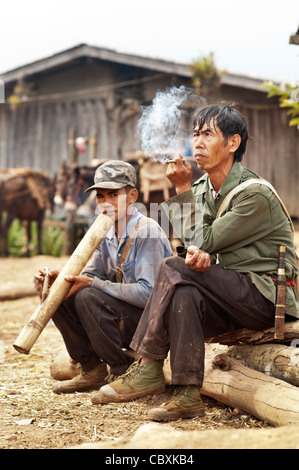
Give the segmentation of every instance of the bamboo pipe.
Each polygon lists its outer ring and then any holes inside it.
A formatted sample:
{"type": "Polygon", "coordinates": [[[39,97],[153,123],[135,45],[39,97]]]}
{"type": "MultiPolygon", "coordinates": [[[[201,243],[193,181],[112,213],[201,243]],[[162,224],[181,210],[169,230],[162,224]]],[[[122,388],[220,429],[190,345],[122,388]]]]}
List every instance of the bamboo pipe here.
{"type": "Polygon", "coordinates": [[[30,350],[48,322],[52,317],[59,306],[69,291],[72,284],[64,279],[66,275],[71,275],[75,276],[79,275],[87,263],[89,259],[112,225],[114,221],[106,215],[100,214],[89,229],[70,257],[68,261],[52,285],[46,298],[38,307],[20,333],[13,346],[19,352],[25,354],[29,354],[30,350]]]}
{"type": "Polygon", "coordinates": [[[279,250],[279,257],[277,274],[276,287],[276,293],[275,316],[275,320],[274,339],[284,339],[284,333],[285,311],[286,285],[285,262],[285,254],[286,248],[284,245],[280,245],[279,250]]]}

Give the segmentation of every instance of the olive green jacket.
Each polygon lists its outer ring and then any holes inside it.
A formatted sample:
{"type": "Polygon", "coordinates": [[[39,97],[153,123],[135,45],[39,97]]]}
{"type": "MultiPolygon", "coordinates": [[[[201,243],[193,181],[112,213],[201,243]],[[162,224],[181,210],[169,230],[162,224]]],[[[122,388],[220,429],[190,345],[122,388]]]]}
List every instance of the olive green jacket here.
{"type": "MultiPolygon", "coordinates": [[[[164,208],[177,206],[181,208],[190,206],[194,216],[195,208],[202,208],[202,223],[195,238],[186,240],[183,234],[180,238],[186,247],[191,244],[199,246],[203,251],[207,252],[226,269],[232,269],[247,275],[265,297],[275,304],[276,292],[276,285],[272,278],[276,279],[278,261],[279,245],[284,244],[286,248],[286,281],[295,280],[298,274],[292,231],[290,223],[277,198],[268,186],[257,184],[252,184],[232,198],[222,217],[216,218],[218,210],[225,196],[237,185],[250,178],[260,178],[254,172],[242,166],[239,162],[235,162],[215,198],[212,193],[207,174],[202,177],[192,185],[192,189],[173,197],[164,203],[164,208]]],[[[286,313],[295,317],[299,318],[299,303],[294,287],[287,285],[286,300],[286,313]]],[[[182,209],[168,214],[173,224],[176,217],[181,217],[182,209]]],[[[189,225],[195,219],[189,218],[189,225]]],[[[181,233],[185,231],[187,222],[181,233]]]]}

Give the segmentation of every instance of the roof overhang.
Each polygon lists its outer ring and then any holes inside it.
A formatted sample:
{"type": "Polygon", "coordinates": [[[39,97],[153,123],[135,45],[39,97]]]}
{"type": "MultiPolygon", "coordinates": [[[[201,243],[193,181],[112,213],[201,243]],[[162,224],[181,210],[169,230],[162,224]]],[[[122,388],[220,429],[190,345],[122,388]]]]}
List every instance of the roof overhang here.
{"type": "MultiPolygon", "coordinates": [[[[51,70],[58,69],[72,62],[84,57],[127,65],[162,73],[180,76],[188,79],[192,76],[189,63],[179,63],[157,58],[136,55],[116,50],[113,50],[85,44],[81,44],[74,47],[30,63],[0,74],[0,78],[6,83],[14,82],[33,75],[51,72],[51,70]]],[[[223,76],[221,81],[223,85],[234,86],[264,92],[260,87],[264,80],[257,78],[235,74],[228,73],[223,76]]]]}

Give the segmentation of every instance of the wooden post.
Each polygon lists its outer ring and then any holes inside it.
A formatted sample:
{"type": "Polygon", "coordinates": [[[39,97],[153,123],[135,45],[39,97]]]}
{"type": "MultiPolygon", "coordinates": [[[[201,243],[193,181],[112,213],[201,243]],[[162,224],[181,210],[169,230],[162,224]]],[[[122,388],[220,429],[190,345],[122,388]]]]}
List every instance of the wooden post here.
{"type": "Polygon", "coordinates": [[[77,163],[77,152],[75,144],[75,130],[72,128],[70,128],[69,133],[68,145],[69,153],[69,165],[73,165],[73,164],[77,163]]]}
{"type": "Polygon", "coordinates": [[[100,214],[89,229],[50,288],[49,294],[45,301],[41,303],[21,332],[13,345],[16,350],[21,353],[29,354],[31,348],[34,344],[48,322],[52,317],[59,306],[71,288],[71,283],[65,280],[65,275],[71,275],[75,276],[79,275],[95,250],[113,223],[112,219],[104,214],[100,214]]]}
{"type": "Polygon", "coordinates": [[[88,157],[89,163],[93,163],[91,162],[96,159],[97,153],[97,141],[96,134],[97,133],[93,132],[90,134],[89,141],[89,153],[88,157]]]}
{"type": "Polygon", "coordinates": [[[74,251],[75,245],[75,227],[76,215],[76,211],[72,210],[68,210],[66,219],[65,224],[64,233],[65,235],[63,247],[63,255],[65,256],[69,256],[74,251]]]}

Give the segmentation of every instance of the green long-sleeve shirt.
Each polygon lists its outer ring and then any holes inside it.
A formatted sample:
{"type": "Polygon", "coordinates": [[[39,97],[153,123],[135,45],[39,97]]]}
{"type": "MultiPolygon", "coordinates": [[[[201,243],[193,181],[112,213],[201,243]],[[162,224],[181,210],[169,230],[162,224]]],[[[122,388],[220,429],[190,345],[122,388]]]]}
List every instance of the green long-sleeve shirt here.
{"type": "MultiPolygon", "coordinates": [[[[256,174],[239,163],[235,162],[215,198],[213,194],[206,174],[194,183],[191,190],[175,196],[164,203],[165,210],[175,207],[179,210],[174,210],[171,215],[172,223],[182,215],[184,207],[192,207],[193,219],[189,217],[182,230],[181,240],[186,245],[196,245],[216,258],[224,268],[238,271],[248,276],[258,289],[266,298],[275,304],[276,286],[272,278],[276,278],[279,247],[282,244],[286,246],[286,281],[295,280],[298,274],[292,233],[290,223],[277,198],[268,186],[257,184],[252,184],[234,197],[221,218],[216,218],[218,210],[225,196],[237,185],[250,178],[260,178],[256,174]],[[195,207],[202,208],[202,222],[197,230],[195,238],[187,240],[184,234],[190,230],[190,220],[194,220],[195,207]]],[[[294,287],[287,285],[286,300],[286,313],[295,317],[299,318],[299,303],[294,287]]]]}

